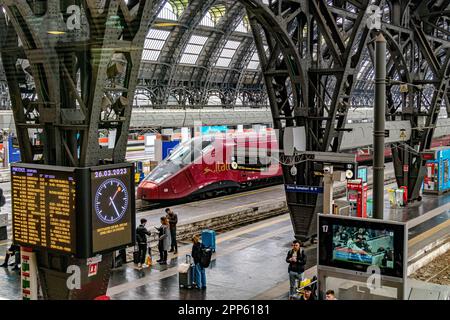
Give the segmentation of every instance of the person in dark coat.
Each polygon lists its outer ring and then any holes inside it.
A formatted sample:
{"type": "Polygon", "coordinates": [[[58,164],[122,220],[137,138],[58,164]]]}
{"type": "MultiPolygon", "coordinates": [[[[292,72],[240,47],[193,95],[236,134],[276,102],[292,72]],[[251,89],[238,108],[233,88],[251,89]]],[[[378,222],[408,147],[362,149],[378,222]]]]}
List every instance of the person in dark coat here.
{"type": "Polygon", "coordinates": [[[159,238],[158,247],[160,255],[160,259],[156,261],[162,265],[168,264],[167,263],[167,261],[168,251],[170,247],[171,241],[171,236],[169,228],[169,221],[166,216],[160,218],[161,222],[161,226],[159,228],[155,227],[159,232],[159,238]]]}
{"type": "Polygon", "coordinates": [[[304,292],[300,299],[301,300],[307,301],[316,300],[316,299],[313,292],[311,287],[308,286],[304,288],[304,292]]]}
{"type": "Polygon", "coordinates": [[[136,230],[136,241],[138,245],[139,251],[139,258],[138,269],[142,269],[143,265],[146,266],[145,263],[146,256],[147,252],[147,236],[150,236],[151,234],[145,227],[145,225],[147,221],[144,217],[140,221],[141,223],[136,230]]]}
{"type": "Polygon", "coordinates": [[[20,258],[20,246],[12,244],[9,248],[6,253],[4,262],[0,266],[1,267],[7,268],[8,267],[8,263],[11,256],[15,256],[15,262],[10,265],[14,265],[13,270],[19,270],[20,258]]]}
{"type": "Polygon", "coordinates": [[[301,249],[301,245],[299,241],[295,240],[292,243],[292,249],[287,252],[286,262],[289,263],[288,270],[289,275],[290,285],[289,297],[291,298],[295,295],[296,291],[296,280],[301,282],[304,278],[304,270],[307,259],[303,249],[301,249]]]}
{"type": "Polygon", "coordinates": [[[176,230],[176,226],[178,222],[178,217],[176,213],[172,210],[170,208],[166,208],[165,211],[167,215],[167,217],[169,221],[170,230],[171,238],[171,248],[169,252],[174,252],[174,254],[177,254],[177,247],[176,230]]]}
{"type": "Polygon", "coordinates": [[[197,288],[202,289],[206,289],[206,275],[205,270],[202,266],[200,262],[201,262],[202,248],[202,244],[200,241],[200,237],[196,234],[192,239],[193,245],[192,250],[192,254],[191,254],[194,261],[195,266],[194,269],[194,280],[197,286],[197,288]]]}

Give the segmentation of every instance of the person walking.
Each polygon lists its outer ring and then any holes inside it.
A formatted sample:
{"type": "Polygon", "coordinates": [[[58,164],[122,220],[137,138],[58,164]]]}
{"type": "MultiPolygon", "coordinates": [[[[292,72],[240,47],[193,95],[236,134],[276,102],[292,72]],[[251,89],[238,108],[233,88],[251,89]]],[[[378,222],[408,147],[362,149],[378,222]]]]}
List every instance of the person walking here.
{"type": "Polygon", "coordinates": [[[141,223],[136,230],[136,241],[138,245],[139,254],[139,258],[138,269],[142,269],[143,266],[146,267],[148,266],[145,263],[146,256],[147,250],[147,236],[149,236],[152,234],[146,229],[145,225],[147,221],[144,217],[140,221],[141,223]]]}
{"type": "Polygon", "coordinates": [[[167,261],[168,251],[170,247],[171,243],[171,236],[169,228],[169,222],[168,218],[165,216],[160,218],[161,224],[160,228],[155,227],[159,232],[159,238],[158,247],[160,255],[160,259],[156,261],[162,265],[168,264],[167,263],[167,261]]]}
{"type": "Polygon", "coordinates": [[[206,289],[206,277],[205,268],[203,268],[201,264],[202,248],[202,243],[200,242],[200,238],[198,235],[194,235],[192,239],[193,245],[191,254],[194,261],[195,266],[194,267],[194,279],[198,289],[206,289]]]}
{"type": "Polygon", "coordinates": [[[177,254],[177,243],[176,232],[176,228],[178,221],[178,217],[176,213],[172,210],[170,208],[166,208],[165,211],[167,215],[167,217],[169,221],[171,238],[171,248],[169,252],[174,252],[174,254],[177,254]]]}
{"type": "Polygon", "coordinates": [[[296,293],[296,281],[302,282],[304,278],[304,270],[307,258],[304,252],[301,248],[300,242],[295,239],[292,243],[292,249],[287,252],[286,262],[289,263],[288,269],[290,284],[289,298],[291,299],[296,293]]]}
{"type": "Polygon", "coordinates": [[[13,270],[19,270],[20,258],[20,246],[12,244],[11,245],[7,251],[6,253],[4,262],[0,266],[1,267],[7,268],[8,267],[8,263],[11,256],[15,256],[15,262],[11,264],[11,266],[14,265],[13,270]]]}

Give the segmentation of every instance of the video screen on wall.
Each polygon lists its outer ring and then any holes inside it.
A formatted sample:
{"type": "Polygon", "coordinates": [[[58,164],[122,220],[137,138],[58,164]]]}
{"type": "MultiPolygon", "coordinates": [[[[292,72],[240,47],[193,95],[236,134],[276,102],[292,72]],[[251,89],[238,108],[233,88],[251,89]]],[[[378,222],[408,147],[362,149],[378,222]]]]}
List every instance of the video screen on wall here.
{"type": "Polygon", "coordinates": [[[379,222],[372,219],[366,219],[343,217],[334,217],[326,215],[320,215],[319,220],[319,263],[327,266],[365,272],[368,266],[376,266],[380,268],[381,274],[396,277],[403,277],[403,271],[405,235],[405,225],[397,223],[384,221],[379,222]]]}

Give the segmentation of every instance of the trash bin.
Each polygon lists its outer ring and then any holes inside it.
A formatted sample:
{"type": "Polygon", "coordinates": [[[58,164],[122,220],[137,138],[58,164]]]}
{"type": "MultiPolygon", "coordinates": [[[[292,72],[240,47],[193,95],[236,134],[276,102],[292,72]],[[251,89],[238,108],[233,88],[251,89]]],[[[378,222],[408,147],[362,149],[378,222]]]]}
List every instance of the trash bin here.
{"type": "Polygon", "coordinates": [[[372,218],[373,216],[373,199],[368,199],[367,202],[367,213],[368,217],[372,218]]]}
{"type": "Polygon", "coordinates": [[[398,207],[400,207],[404,206],[404,189],[396,189],[395,192],[395,199],[398,207]]]}
{"type": "Polygon", "coordinates": [[[388,191],[390,206],[393,208],[396,208],[397,204],[396,200],[395,189],[390,189],[386,190],[388,191]]]}

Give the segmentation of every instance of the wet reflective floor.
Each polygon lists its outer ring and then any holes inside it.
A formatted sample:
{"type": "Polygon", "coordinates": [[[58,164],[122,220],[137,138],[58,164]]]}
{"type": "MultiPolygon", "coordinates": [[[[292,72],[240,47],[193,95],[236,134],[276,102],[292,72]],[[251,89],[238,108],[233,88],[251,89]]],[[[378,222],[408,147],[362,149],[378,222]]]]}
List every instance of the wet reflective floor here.
{"type": "MultiPolygon", "coordinates": [[[[185,262],[185,253],[190,251],[191,246],[186,246],[180,249],[178,257],[169,256],[170,262],[168,266],[153,265],[151,269],[136,270],[132,263],[115,271],[110,282],[108,293],[112,299],[216,299],[250,299],[262,293],[287,280],[287,265],[285,261],[285,256],[290,247],[290,243],[293,239],[293,233],[289,217],[285,215],[219,235],[217,239],[217,249],[210,267],[206,269],[207,286],[206,290],[180,288],[178,279],[177,262],[185,262]]],[[[315,263],[315,257],[311,256],[311,264],[315,263]]],[[[286,297],[288,288],[286,286],[286,297]]]]}
{"type": "MultiPolygon", "coordinates": [[[[185,254],[190,253],[191,245],[180,246],[178,255],[169,254],[170,263],[166,266],[154,265],[150,268],[137,270],[134,264],[130,263],[113,271],[108,291],[112,299],[186,299],[236,299],[243,300],[261,297],[272,299],[283,299],[287,297],[288,286],[287,265],[284,259],[294,237],[289,216],[286,214],[218,235],[217,240],[217,249],[210,267],[206,270],[207,282],[207,290],[179,288],[177,264],[185,261],[185,254]],[[275,287],[281,287],[277,294],[268,294],[275,287]]],[[[425,215],[434,210],[434,216],[429,220],[411,229],[409,239],[416,239],[423,237],[425,242],[430,237],[429,231],[444,225],[449,221],[450,193],[439,196],[425,195],[421,204],[411,204],[407,208],[391,209],[387,197],[385,214],[390,220],[407,221],[425,215]]],[[[243,194],[238,198],[223,197],[222,202],[215,198],[214,202],[207,200],[202,204],[185,204],[180,208],[175,208],[179,213],[181,223],[202,214],[208,214],[211,210],[219,211],[230,207],[230,202],[234,205],[250,204],[261,199],[284,199],[284,194],[279,186],[263,189],[257,193],[243,194]]],[[[20,276],[18,271],[9,269],[0,268],[0,299],[20,299],[20,276]]],[[[156,225],[163,209],[158,211],[139,213],[138,218],[145,216],[151,218],[149,225],[156,225]]],[[[315,265],[315,246],[306,250],[309,257],[308,267],[315,265]]],[[[10,241],[0,241],[0,262],[3,262],[3,258],[10,241]]],[[[153,252],[154,260],[158,259],[157,252],[153,252]]],[[[448,232],[443,227],[439,232],[448,232]]],[[[423,247],[423,242],[416,245],[423,247]]]]}

